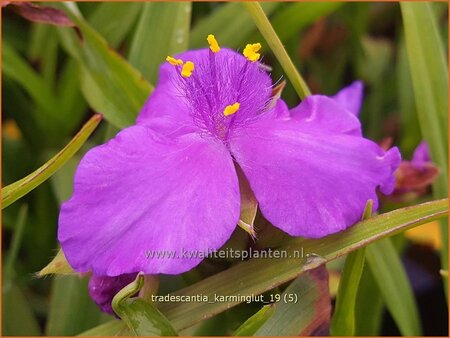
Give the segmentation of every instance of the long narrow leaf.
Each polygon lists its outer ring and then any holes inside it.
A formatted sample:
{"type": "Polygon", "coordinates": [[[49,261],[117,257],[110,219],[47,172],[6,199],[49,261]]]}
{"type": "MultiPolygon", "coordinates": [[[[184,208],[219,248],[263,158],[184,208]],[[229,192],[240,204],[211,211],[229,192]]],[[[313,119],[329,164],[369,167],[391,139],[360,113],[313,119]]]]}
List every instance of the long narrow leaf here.
{"type": "Polygon", "coordinates": [[[380,293],[378,286],[367,264],[366,264],[360,281],[357,295],[355,313],[355,329],[354,336],[376,336],[380,335],[384,305],[383,298],[380,293]]]}
{"type": "MultiPolygon", "coordinates": [[[[437,163],[441,171],[440,175],[433,185],[434,198],[440,198],[448,196],[448,72],[444,50],[431,3],[423,2],[401,2],[401,7],[404,25],[406,44],[418,115],[423,137],[428,143],[433,161],[437,163]]],[[[442,243],[441,256],[443,269],[448,269],[448,233],[447,222],[441,222],[441,233],[442,243]]]]}
{"type": "MultiPolygon", "coordinates": [[[[346,258],[344,267],[342,271],[338,292],[336,296],[336,302],[330,330],[332,335],[343,336],[353,336],[355,331],[355,313],[356,299],[360,280],[363,272],[365,259],[365,248],[362,248],[349,254],[346,258]]],[[[373,204],[373,200],[369,200],[366,205],[363,215],[362,220],[368,219],[372,216],[373,204]]]]}
{"type": "Polygon", "coordinates": [[[339,284],[339,289],[336,299],[336,303],[331,328],[331,334],[334,336],[353,336],[355,331],[355,306],[359,283],[363,272],[365,257],[365,247],[349,254],[346,259],[339,284]]]}
{"type": "Polygon", "coordinates": [[[31,191],[45,181],[70,159],[80,148],[95,129],[101,120],[101,115],[97,114],[92,117],[65,147],[61,151],[39,168],[24,178],[7,186],[2,189],[2,209],[8,206],[31,191]]]}
{"type": "Polygon", "coordinates": [[[110,48],[104,38],[95,31],[85,20],[74,3],[59,3],[54,5],[64,8],[69,16],[77,25],[83,37],[83,42],[78,38],[74,31],[63,28],[58,28],[67,51],[80,63],[82,91],[90,105],[97,111],[102,113],[108,121],[120,128],[131,125],[151,91],[152,87],[142,76],[139,72],[123,59],[117,52],[110,48]]]}
{"type": "Polygon", "coordinates": [[[82,279],[76,275],[71,276],[59,276],[54,279],[52,283],[51,300],[49,309],[50,309],[46,325],[46,335],[53,336],[69,336],[74,335],[100,324],[102,317],[108,317],[101,312],[89,296],[88,292],[87,279],[82,279]]]}
{"type": "Polygon", "coordinates": [[[259,311],[248,319],[234,332],[233,336],[250,336],[254,335],[259,328],[266,323],[269,318],[274,314],[275,308],[275,304],[274,303],[267,305],[263,306],[259,311]]]}
{"type": "Polygon", "coordinates": [[[292,282],[286,290],[281,295],[280,300],[277,304],[274,315],[254,334],[257,336],[273,336],[277,335],[286,336],[300,336],[323,335],[327,334],[330,319],[331,305],[328,283],[328,274],[325,266],[321,266],[313,270],[309,271],[292,282]]]}
{"type": "Polygon", "coordinates": [[[165,58],[170,55],[187,50],[191,13],[191,2],[146,2],[144,6],[136,32],[134,35],[129,56],[130,63],[136,67],[150,82],[156,83],[160,64],[164,62],[165,58]]]}
{"type": "Polygon", "coordinates": [[[398,326],[402,335],[409,336],[421,336],[421,331],[417,306],[407,275],[396,251],[391,241],[389,238],[376,242],[367,248],[367,256],[368,264],[377,283],[385,303],[398,326]]]}

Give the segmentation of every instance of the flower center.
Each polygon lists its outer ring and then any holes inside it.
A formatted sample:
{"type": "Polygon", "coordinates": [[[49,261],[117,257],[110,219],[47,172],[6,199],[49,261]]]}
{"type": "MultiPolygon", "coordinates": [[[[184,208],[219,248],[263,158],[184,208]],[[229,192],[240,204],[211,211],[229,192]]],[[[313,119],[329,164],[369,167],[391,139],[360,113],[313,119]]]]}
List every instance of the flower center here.
{"type": "Polygon", "coordinates": [[[224,141],[230,137],[234,130],[243,127],[265,112],[271,96],[272,83],[270,77],[258,61],[261,55],[257,52],[262,48],[260,44],[248,44],[243,52],[244,56],[230,50],[221,48],[214,36],[210,34],[207,38],[210,48],[195,54],[195,58],[187,60],[176,59],[169,56],[166,60],[176,68],[178,75],[175,84],[187,105],[194,122],[200,129],[224,141]]]}

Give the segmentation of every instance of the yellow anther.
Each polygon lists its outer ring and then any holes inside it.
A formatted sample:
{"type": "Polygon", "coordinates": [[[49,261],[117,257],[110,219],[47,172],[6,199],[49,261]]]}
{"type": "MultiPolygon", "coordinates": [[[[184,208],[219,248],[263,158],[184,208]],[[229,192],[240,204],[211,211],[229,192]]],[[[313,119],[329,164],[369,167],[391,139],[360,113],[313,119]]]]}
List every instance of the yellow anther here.
{"type": "Polygon", "coordinates": [[[219,52],[220,51],[220,47],[214,35],[213,34],[209,34],[207,37],[207,41],[210,47],[210,50],[215,53],[219,52]]]}
{"type": "Polygon", "coordinates": [[[179,65],[183,65],[183,61],[180,59],[176,59],[170,56],[167,56],[166,59],[166,61],[170,63],[171,65],[175,66],[179,65]]]}
{"type": "Polygon", "coordinates": [[[256,52],[258,52],[261,48],[261,44],[260,43],[256,43],[254,44],[247,44],[243,51],[243,55],[249,60],[252,62],[254,62],[256,61],[260,58],[260,54],[256,52]]]}
{"type": "Polygon", "coordinates": [[[181,71],[181,75],[186,78],[190,77],[192,74],[194,70],[194,63],[190,61],[186,61],[188,62],[184,63],[181,71]]]}
{"type": "Polygon", "coordinates": [[[239,110],[240,106],[240,103],[237,102],[231,105],[226,106],[223,112],[224,115],[227,116],[231,115],[235,113],[239,110]]]}

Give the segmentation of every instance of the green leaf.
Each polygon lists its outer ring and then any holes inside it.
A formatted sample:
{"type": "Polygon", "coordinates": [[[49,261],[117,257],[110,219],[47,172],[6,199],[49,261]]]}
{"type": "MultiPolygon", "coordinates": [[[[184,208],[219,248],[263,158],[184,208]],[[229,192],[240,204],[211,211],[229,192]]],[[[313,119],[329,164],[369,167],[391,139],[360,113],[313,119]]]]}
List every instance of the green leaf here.
{"type": "Polygon", "coordinates": [[[3,315],[2,322],[2,334],[9,336],[36,336],[41,334],[38,323],[25,296],[14,277],[14,268],[17,256],[22,240],[27,217],[28,209],[27,205],[23,205],[20,209],[17,219],[11,244],[3,271],[2,282],[2,311],[3,315]]]}
{"type": "Polygon", "coordinates": [[[73,59],[68,59],[59,76],[58,85],[56,89],[58,98],[58,103],[60,107],[64,107],[58,112],[64,116],[64,123],[60,127],[62,136],[71,135],[78,127],[86,115],[87,105],[86,101],[84,99],[80,89],[80,79],[78,75],[79,69],[77,62],[73,59]]]}
{"type": "Polygon", "coordinates": [[[131,332],[128,329],[123,321],[117,320],[112,320],[114,321],[109,321],[89,330],[85,331],[77,336],[98,336],[102,337],[107,336],[131,336],[131,332]]]}
{"type": "Polygon", "coordinates": [[[120,291],[113,299],[112,306],[117,315],[119,315],[126,324],[131,332],[138,336],[177,336],[178,334],[164,315],[151,303],[147,302],[140,298],[130,298],[138,292],[143,287],[144,281],[144,276],[139,274],[135,280],[120,291]]]}
{"type": "Polygon", "coordinates": [[[146,2],[144,6],[137,28],[132,41],[129,57],[130,63],[136,67],[144,76],[147,79],[153,83],[157,81],[160,64],[164,62],[167,56],[187,50],[191,13],[191,2],[146,2]]]}
{"type": "MultiPolygon", "coordinates": [[[[248,41],[251,33],[255,31],[255,28],[251,21],[251,18],[247,12],[242,10],[242,4],[237,2],[224,4],[209,15],[201,19],[193,28],[190,35],[190,41],[189,45],[191,49],[207,47],[206,40],[207,34],[214,34],[221,46],[232,48],[238,48],[243,49],[248,41]]],[[[281,4],[276,2],[262,2],[261,6],[268,16],[281,4]]]]}
{"type": "MultiPolygon", "coordinates": [[[[429,146],[433,161],[439,166],[441,173],[433,185],[433,195],[437,198],[448,196],[448,72],[446,57],[432,7],[433,3],[419,2],[401,2],[401,8],[404,25],[406,44],[418,115],[422,134],[429,146]]],[[[442,240],[441,259],[443,268],[448,269],[448,233],[447,222],[441,222],[441,236],[442,240]]]]}
{"type": "Polygon", "coordinates": [[[402,335],[407,336],[421,336],[421,331],[417,306],[408,278],[398,255],[390,239],[385,239],[368,246],[366,254],[369,266],[381,292],[382,296],[402,335]]]}
{"type": "Polygon", "coordinates": [[[23,292],[15,282],[10,281],[2,283],[2,336],[40,336],[41,334],[38,322],[33,313],[29,303],[23,292]]]}
{"type": "Polygon", "coordinates": [[[54,5],[62,6],[70,17],[77,25],[83,37],[83,41],[80,41],[74,32],[65,28],[58,28],[66,50],[81,64],[81,78],[82,92],[93,109],[103,114],[107,120],[119,128],[123,128],[132,124],[152,89],[151,85],[143,79],[142,75],[128,63],[115,51],[109,47],[103,37],[98,34],[84,19],[74,3],[59,3],[54,5]]]}
{"type": "Polygon", "coordinates": [[[15,225],[13,237],[11,241],[11,245],[8,251],[7,256],[6,262],[3,269],[3,272],[6,278],[12,279],[15,265],[18,254],[22,241],[26,222],[28,214],[28,205],[24,205],[20,206],[19,212],[17,218],[16,227],[15,225]]]}
{"type": "Polygon", "coordinates": [[[359,285],[356,302],[355,317],[355,336],[376,336],[380,335],[384,305],[383,299],[373,276],[367,264],[364,267],[359,285]]]}
{"type": "Polygon", "coordinates": [[[95,129],[101,120],[101,115],[97,114],[92,117],[74,137],[62,150],[48,161],[42,166],[24,178],[7,186],[2,189],[2,209],[5,208],[34,189],[45,181],[51,176],[71,158],[80,148],[95,129]]]}
{"type": "Polygon", "coordinates": [[[46,115],[42,117],[47,123],[51,122],[57,117],[58,107],[55,96],[47,82],[38,74],[30,66],[6,41],[3,41],[2,46],[2,72],[16,81],[22,86],[38,105],[46,115]]]}
{"type": "Polygon", "coordinates": [[[323,335],[328,330],[331,310],[331,301],[329,293],[328,280],[328,274],[324,265],[315,269],[307,272],[291,283],[281,296],[279,301],[276,306],[275,313],[255,334],[257,336],[300,336],[323,335]]]}
{"type": "Polygon", "coordinates": [[[311,94],[307,85],[294,65],[268,19],[258,2],[244,2],[243,4],[251,15],[256,25],[268,44],[274,54],[283,68],[292,85],[301,99],[302,99],[311,94]]]}
{"type": "Polygon", "coordinates": [[[125,37],[133,27],[144,4],[139,2],[103,2],[98,5],[93,13],[89,17],[89,21],[92,27],[107,41],[109,45],[115,48],[123,41],[125,37]]]}
{"type": "MultiPolygon", "coordinates": [[[[335,307],[330,329],[331,334],[335,336],[353,336],[355,332],[355,310],[357,293],[359,288],[359,283],[364,269],[365,253],[365,248],[362,248],[347,255],[339,284],[339,288],[336,297],[335,307]]],[[[367,203],[361,220],[367,220],[372,216],[373,204],[373,200],[370,199],[367,203]]]]}
{"type": "Polygon", "coordinates": [[[336,303],[331,326],[331,334],[334,336],[354,336],[355,328],[355,305],[360,279],[363,271],[365,258],[365,247],[349,254],[346,259],[339,284],[338,293],[336,299],[336,303]]]}
{"type": "Polygon", "coordinates": [[[400,118],[400,135],[400,146],[402,150],[402,154],[407,156],[412,155],[414,150],[422,139],[416,108],[409,64],[404,37],[403,35],[399,42],[398,52],[396,66],[397,88],[396,88],[400,118]]]}
{"type": "Polygon", "coordinates": [[[274,314],[275,308],[275,303],[263,306],[258,312],[249,318],[234,332],[233,336],[250,336],[254,335],[259,328],[274,314]]]}
{"type": "Polygon", "coordinates": [[[101,312],[89,296],[88,291],[88,278],[81,279],[78,275],[72,276],[58,276],[53,280],[51,293],[48,319],[46,325],[46,335],[51,336],[72,336],[99,324],[104,319],[110,317],[101,313],[101,312]]]}

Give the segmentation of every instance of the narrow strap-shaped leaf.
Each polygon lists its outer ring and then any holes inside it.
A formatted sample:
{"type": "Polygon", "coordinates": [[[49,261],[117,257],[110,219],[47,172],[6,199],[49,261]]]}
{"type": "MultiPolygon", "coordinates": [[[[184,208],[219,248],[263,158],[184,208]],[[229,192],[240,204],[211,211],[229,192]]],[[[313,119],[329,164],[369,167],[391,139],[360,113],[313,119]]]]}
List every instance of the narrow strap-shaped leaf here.
{"type": "Polygon", "coordinates": [[[58,109],[57,101],[55,98],[54,94],[46,81],[38,74],[33,69],[5,40],[2,44],[2,72],[16,81],[20,83],[27,92],[39,106],[46,115],[44,116],[48,119],[54,118],[58,109]]]}
{"type": "Polygon", "coordinates": [[[119,320],[112,320],[95,327],[82,333],[77,336],[86,336],[90,337],[95,336],[131,336],[131,334],[124,322],[119,320]]]}
{"type": "MultiPolygon", "coordinates": [[[[353,336],[355,331],[355,311],[357,292],[358,294],[359,283],[364,269],[365,253],[365,248],[362,248],[347,255],[339,284],[339,288],[336,297],[336,302],[330,329],[332,335],[339,336],[353,336]]],[[[370,218],[372,214],[373,200],[369,200],[366,205],[365,209],[363,213],[362,220],[365,220],[370,218]]]]}
{"type": "Polygon", "coordinates": [[[331,326],[331,334],[334,336],[353,336],[355,331],[355,306],[359,283],[363,271],[365,258],[365,247],[349,254],[346,259],[344,267],[342,271],[338,292],[336,299],[336,303],[331,326]]]}
{"type": "Polygon", "coordinates": [[[302,99],[311,94],[306,82],[305,82],[289,57],[284,47],[273,28],[263,10],[258,2],[243,2],[244,5],[252,17],[256,25],[268,44],[274,54],[283,68],[300,98],[302,99]]]}
{"type": "Polygon", "coordinates": [[[94,12],[88,18],[88,20],[94,29],[96,29],[99,34],[104,37],[113,48],[119,47],[119,45],[129,33],[134,26],[138,16],[141,12],[144,4],[140,2],[108,2],[99,3],[94,12]],[[120,25],[116,23],[120,21],[120,25]]]}
{"type": "Polygon", "coordinates": [[[97,111],[101,112],[108,121],[118,127],[123,128],[132,124],[151,91],[152,87],[135,68],[113,49],[109,47],[104,38],[90,26],[82,16],[74,2],[65,2],[63,3],[55,3],[54,6],[62,7],[74,23],[76,23],[82,35],[82,41],[77,37],[74,31],[64,28],[58,28],[64,48],[79,62],[81,69],[81,89],[89,104],[97,111]]]}
{"type": "Polygon", "coordinates": [[[101,320],[104,315],[92,300],[88,293],[88,278],[81,278],[77,275],[69,276],[56,276],[52,281],[52,285],[50,297],[49,311],[46,323],[46,335],[51,336],[71,336],[79,333],[101,323],[101,320]]]}
{"type": "Polygon", "coordinates": [[[376,336],[380,335],[384,307],[384,303],[378,287],[370,270],[369,266],[365,264],[359,285],[356,302],[355,317],[355,329],[354,336],[376,336]]]}
{"type": "Polygon", "coordinates": [[[4,279],[12,280],[14,268],[19,250],[22,242],[26,221],[28,213],[28,205],[25,204],[20,207],[19,212],[17,217],[17,221],[14,229],[14,233],[12,238],[10,247],[7,254],[6,262],[3,268],[4,279]]]}
{"type": "Polygon", "coordinates": [[[255,336],[273,336],[277,335],[288,336],[300,336],[323,335],[328,334],[331,308],[331,301],[329,293],[328,280],[328,273],[324,265],[321,266],[295,279],[281,295],[273,316],[256,332],[255,336]]]}
{"type": "MultiPolygon", "coordinates": [[[[433,161],[439,166],[441,173],[433,185],[433,193],[436,199],[448,196],[448,70],[444,50],[433,9],[433,3],[421,2],[400,2],[404,25],[406,45],[419,120],[423,137],[428,143],[433,161]]],[[[441,236],[442,240],[441,259],[443,268],[448,269],[448,222],[441,222],[441,236]]]]}
{"type": "Polygon", "coordinates": [[[9,185],[2,189],[2,209],[8,206],[34,189],[45,181],[57,171],[62,166],[78,151],[100,122],[102,117],[100,114],[96,114],[90,119],[74,137],[63,149],[43,165],[32,173],[20,180],[9,185]]]}
{"type": "Polygon", "coordinates": [[[136,31],[133,37],[129,57],[130,63],[136,67],[150,82],[156,83],[160,64],[164,62],[166,57],[186,50],[188,45],[189,30],[191,15],[191,2],[148,2],[143,4],[143,8],[136,31]]]}
{"type": "Polygon", "coordinates": [[[394,319],[402,335],[409,336],[421,336],[421,331],[417,306],[412,289],[405,271],[398,254],[395,249],[390,239],[387,238],[370,245],[367,249],[366,257],[370,268],[386,305],[394,319]]]}
{"type": "Polygon", "coordinates": [[[259,311],[249,318],[234,332],[233,336],[250,336],[254,335],[259,328],[272,316],[275,310],[275,303],[263,306],[259,311]]]}

